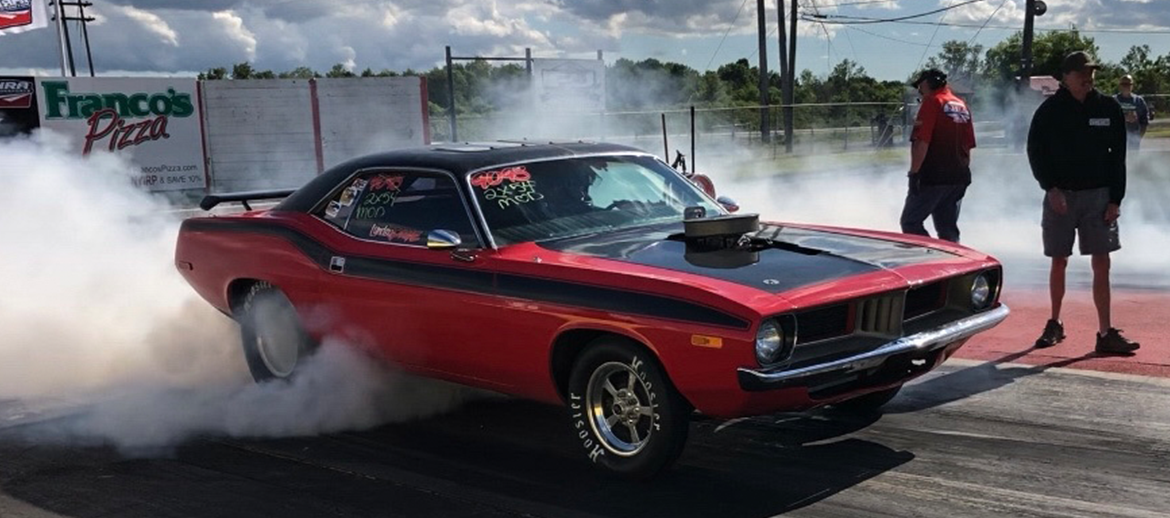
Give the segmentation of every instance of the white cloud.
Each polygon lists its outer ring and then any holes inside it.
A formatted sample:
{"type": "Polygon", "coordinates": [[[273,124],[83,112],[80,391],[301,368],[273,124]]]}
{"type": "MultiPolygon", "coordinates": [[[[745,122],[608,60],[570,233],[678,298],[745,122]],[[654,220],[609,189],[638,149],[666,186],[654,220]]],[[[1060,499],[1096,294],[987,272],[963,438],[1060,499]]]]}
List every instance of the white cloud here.
{"type": "MultiPolygon", "coordinates": [[[[164,73],[204,70],[249,61],[259,70],[287,71],[303,65],[322,72],[339,63],[360,69],[425,70],[442,63],[444,46],[449,45],[461,55],[520,54],[526,46],[539,56],[568,56],[603,51],[639,60],[657,52],[677,57],[682,44],[647,49],[645,40],[721,38],[755,35],[756,2],[737,0],[403,0],[347,0],[201,0],[193,3],[168,0],[107,0],[86,11],[100,19],[89,27],[95,62],[99,74],[114,71],[164,73]]],[[[1170,27],[1170,10],[1161,2],[1145,0],[1051,0],[1049,13],[1037,19],[1037,28],[1133,28],[1154,29],[1170,27]]],[[[4,38],[0,43],[6,69],[54,70],[57,64],[56,40],[52,31],[33,31],[4,38]]],[[[825,14],[879,17],[907,15],[953,5],[961,0],[855,2],[851,0],[816,0],[816,9],[825,14]]],[[[1024,0],[984,0],[946,12],[945,22],[997,26],[1022,26],[1024,0]]],[[[798,31],[802,37],[835,39],[842,26],[801,23],[798,31]]],[[[776,23],[775,0],[765,2],[769,27],[776,23]]],[[[909,26],[881,25],[866,26],[884,33],[909,26]]],[[[942,17],[938,13],[916,21],[931,22],[942,17]]],[[[705,63],[705,58],[690,53],[694,59],[705,63]]],[[[811,0],[804,7],[814,12],[811,0]]]]}
{"type": "Polygon", "coordinates": [[[249,56],[255,56],[257,42],[255,35],[250,32],[245,26],[242,18],[231,11],[220,11],[212,14],[213,19],[221,23],[225,32],[232,36],[233,39],[242,43],[245,51],[249,56]]]}
{"type": "Polygon", "coordinates": [[[163,42],[173,46],[179,46],[179,40],[178,33],[173,30],[165,21],[156,14],[131,7],[120,7],[114,6],[111,8],[120,10],[127,17],[139,23],[148,32],[160,36],[163,42]]]}
{"type": "MultiPolygon", "coordinates": [[[[945,21],[956,23],[965,23],[997,25],[1018,25],[1022,27],[1024,16],[1024,11],[1022,3],[1015,0],[987,0],[966,5],[947,11],[945,21]]],[[[958,4],[960,0],[940,0],[939,4],[943,7],[958,4]]]]}

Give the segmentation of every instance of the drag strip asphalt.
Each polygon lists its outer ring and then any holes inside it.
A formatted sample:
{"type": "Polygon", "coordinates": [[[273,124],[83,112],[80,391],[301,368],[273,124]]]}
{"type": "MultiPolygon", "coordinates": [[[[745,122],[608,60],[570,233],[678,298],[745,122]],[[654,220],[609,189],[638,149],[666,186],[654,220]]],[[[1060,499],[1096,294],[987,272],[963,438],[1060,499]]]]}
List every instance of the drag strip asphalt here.
{"type": "MultiPolygon", "coordinates": [[[[461,516],[638,517],[764,516],[833,517],[857,516],[1038,517],[1170,517],[1170,391],[1165,380],[1015,364],[958,360],[907,386],[882,415],[849,416],[826,410],[724,421],[695,417],[687,450],[675,468],[649,483],[607,480],[589,468],[560,409],[516,400],[484,400],[432,419],[328,436],[266,440],[207,438],[146,456],[127,456],[107,447],[28,443],[67,415],[54,408],[54,417],[24,424],[10,417],[16,402],[0,402],[0,515],[6,518],[111,517],[129,518],[262,516],[299,517],[461,516]]],[[[23,402],[19,412],[35,414],[35,403],[23,402]]]]}

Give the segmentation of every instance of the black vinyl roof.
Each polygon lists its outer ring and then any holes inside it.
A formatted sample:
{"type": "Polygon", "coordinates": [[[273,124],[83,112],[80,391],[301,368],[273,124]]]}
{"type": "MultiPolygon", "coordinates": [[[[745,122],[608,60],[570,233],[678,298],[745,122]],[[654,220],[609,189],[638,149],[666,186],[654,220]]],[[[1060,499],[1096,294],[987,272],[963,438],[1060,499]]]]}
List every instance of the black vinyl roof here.
{"type": "Polygon", "coordinates": [[[355,158],[330,168],[306,184],[275,207],[274,210],[308,212],[326,196],[333,192],[339,183],[349,178],[357,170],[379,167],[419,168],[445,170],[459,176],[475,170],[514,163],[600,154],[629,153],[646,154],[645,150],[617,144],[578,141],[568,142],[500,141],[481,143],[474,142],[442,144],[377,153],[355,158]]]}

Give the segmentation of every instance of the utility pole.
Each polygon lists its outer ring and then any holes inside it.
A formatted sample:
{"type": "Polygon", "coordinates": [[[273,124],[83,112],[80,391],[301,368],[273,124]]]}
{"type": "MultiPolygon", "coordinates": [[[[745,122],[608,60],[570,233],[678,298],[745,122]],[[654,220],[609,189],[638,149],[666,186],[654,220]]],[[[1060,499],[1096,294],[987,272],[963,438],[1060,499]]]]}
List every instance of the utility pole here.
{"type": "Polygon", "coordinates": [[[1025,15],[1022,39],[1021,74],[1021,84],[1029,84],[1032,73],[1033,63],[1032,46],[1033,42],[1034,24],[1035,0],[1025,0],[1025,15]]]}
{"type": "Polygon", "coordinates": [[[766,39],[766,23],[765,0],[757,0],[759,57],[759,68],[760,112],[760,122],[761,142],[770,142],[769,103],[769,78],[766,51],[767,44],[766,39]]]}
{"type": "Polygon", "coordinates": [[[457,142],[457,130],[455,104],[454,79],[453,74],[453,63],[451,47],[446,45],[446,64],[448,97],[448,108],[449,130],[450,134],[449,142],[457,142]]]}
{"type": "Polygon", "coordinates": [[[73,68],[71,50],[67,46],[66,42],[68,37],[67,27],[65,25],[64,8],[61,1],[54,1],[56,12],[54,17],[58,32],[58,45],[61,58],[62,77],[68,76],[69,69],[73,68]]]}
{"type": "Polygon", "coordinates": [[[1030,78],[1033,72],[1034,61],[1033,56],[1034,22],[1034,17],[1044,15],[1047,11],[1047,4],[1042,0],[1025,0],[1025,18],[1022,39],[1021,74],[1021,87],[1030,83],[1030,78]]]}
{"type": "MultiPolygon", "coordinates": [[[[64,21],[75,21],[79,22],[82,33],[86,56],[88,63],[91,77],[95,76],[93,65],[92,54],[88,34],[87,23],[96,19],[85,15],[85,7],[92,7],[93,3],[81,0],[69,1],[64,1],[60,0],[63,6],[69,6],[78,8],[79,16],[65,16],[64,21]]],[[[69,49],[72,75],[76,77],[75,64],[72,58],[72,50],[71,41],[68,37],[68,30],[66,33],[66,44],[69,49]]]]}
{"type": "Polygon", "coordinates": [[[790,13],[789,48],[788,66],[789,72],[786,87],[784,91],[785,134],[786,138],[785,149],[787,153],[793,153],[794,137],[794,117],[793,106],[795,98],[794,94],[796,70],[797,29],[798,9],[798,0],[792,0],[790,5],[791,9],[790,13]]]}
{"type": "MultiPolygon", "coordinates": [[[[785,0],[776,0],[778,17],[778,48],[781,77],[781,85],[782,93],[781,104],[784,105],[788,104],[786,100],[789,87],[788,82],[788,78],[792,72],[790,69],[788,61],[786,29],[785,0]]],[[[785,130],[785,141],[788,141],[790,113],[782,105],[781,110],[783,114],[783,122],[785,130]]],[[[798,0],[791,0],[795,2],[798,0]]]]}

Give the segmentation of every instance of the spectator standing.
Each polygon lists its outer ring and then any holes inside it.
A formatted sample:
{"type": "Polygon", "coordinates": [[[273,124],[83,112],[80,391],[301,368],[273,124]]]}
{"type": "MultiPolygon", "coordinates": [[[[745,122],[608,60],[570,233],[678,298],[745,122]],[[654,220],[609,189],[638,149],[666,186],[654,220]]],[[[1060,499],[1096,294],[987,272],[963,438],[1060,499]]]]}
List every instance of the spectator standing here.
{"type": "Polygon", "coordinates": [[[1136,151],[1140,149],[1141,141],[1147,131],[1150,120],[1150,112],[1147,104],[1142,97],[1133,93],[1134,81],[1132,75],[1126,74],[1119,81],[1119,91],[1115,96],[1124,114],[1128,149],[1136,151]]]}
{"type": "Polygon", "coordinates": [[[900,221],[903,233],[930,236],[923,225],[927,217],[931,218],[939,238],[959,243],[960,235],[958,223],[962,200],[971,181],[970,162],[970,150],[976,146],[971,114],[965,102],[954,94],[947,84],[947,75],[938,69],[929,69],[922,72],[912,84],[923,97],[912,134],[911,164],[908,175],[908,191],[900,221]]]}
{"type": "Polygon", "coordinates": [[[1046,193],[1043,204],[1042,227],[1044,254],[1052,259],[1049,280],[1052,314],[1034,347],[1041,348],[1054,346],[1066,337],[1060,316],[1062,302],[1065,292],[1066,269],[1074,241],[1079,242],[1080,254],[1091,256],[1093,275],[1093,295],[1098,317],[1096,352],[1104,354],[1132,354],[1140,345],[1126,338],[1111,323],[1110,253],[1120,249],[1118,219],[1126,187],[1126,141],[1125,118],[1120,105],[1115,98],[1099,93],[1094,87],[1094,75],[1098,65],[1084,52],[1073,52],[1064,59],[1061,69],[1061,86],[1057,93],[1045,101],[1034,114],[1028,138],[1027,152],[1033,175],[1046,193]]]}

